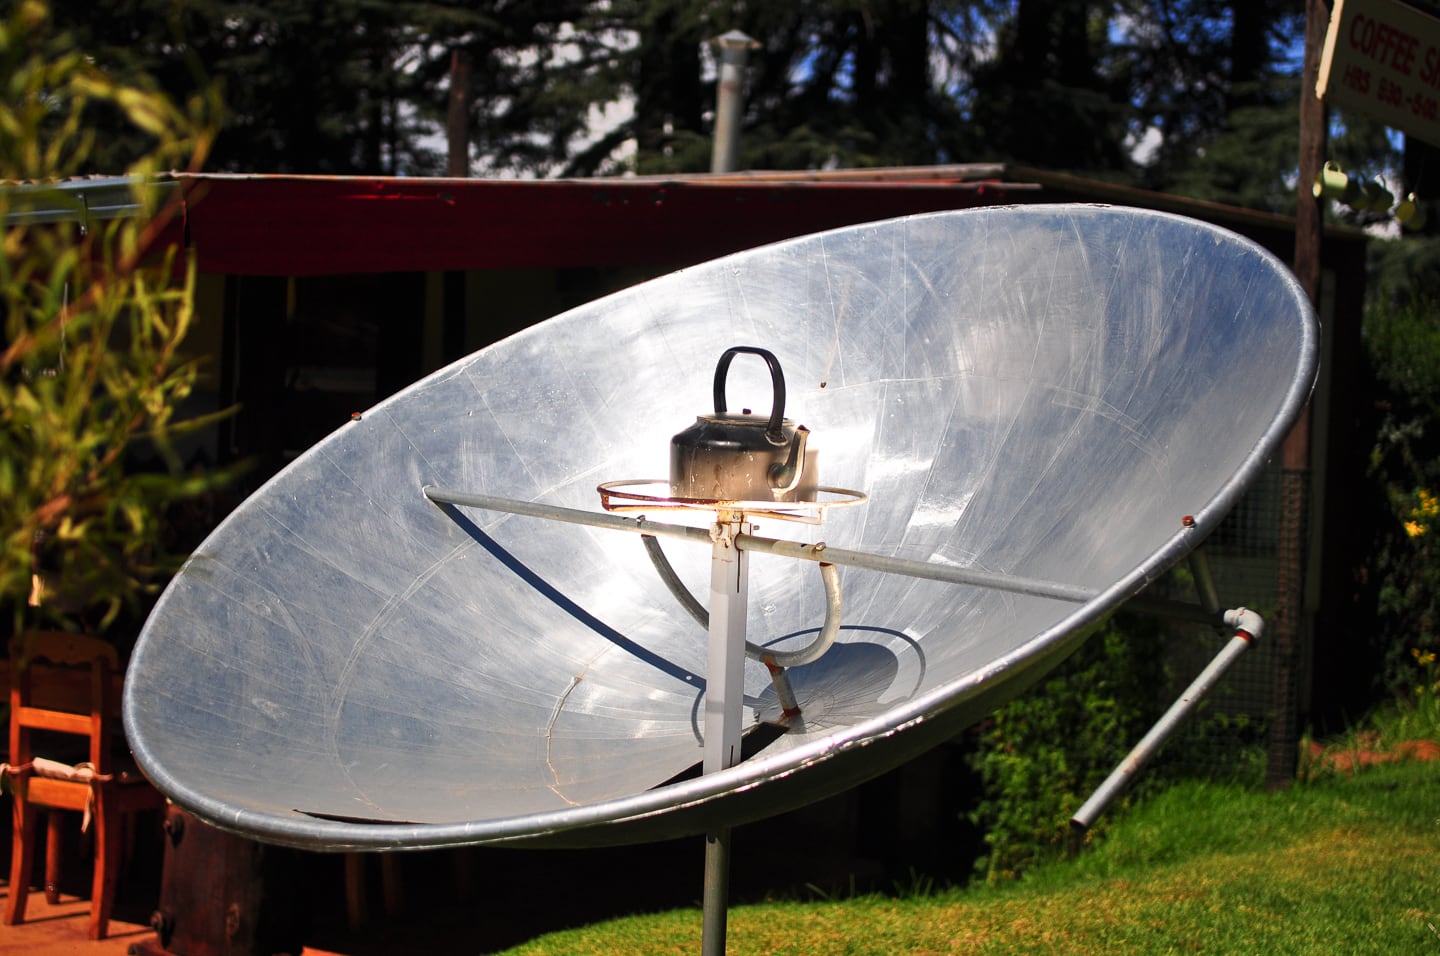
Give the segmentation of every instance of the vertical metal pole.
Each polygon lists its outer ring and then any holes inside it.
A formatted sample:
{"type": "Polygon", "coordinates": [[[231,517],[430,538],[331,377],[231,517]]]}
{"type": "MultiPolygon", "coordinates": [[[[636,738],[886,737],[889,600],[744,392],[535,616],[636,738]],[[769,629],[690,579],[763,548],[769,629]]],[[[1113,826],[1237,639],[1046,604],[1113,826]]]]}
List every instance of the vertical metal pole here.
{"type": "Polygon", "coordinates": [[[748,554],[737,547],[736,537],[750,533],[750,525],[736,513],[722,513],[712,529],[712,567],[710,592],[704,733],[703,772],[712,773],[733,766],[739,756],[743,692],[743,671],[746,631],[748,554]]]}
{"type": "MultiPolygon", "coordinates": [[[[743,683],[748,595],[748,555],[735,544],[738,536],[753,531],[740,513],[721,512],[712,528],[712,556],[704,726],[703,773],[712,773],[731,767],[739,760],[743,711],[743,683]]],[[[731,830],[727,827],[706,835],[703,905],[702,952],[706,956],[720,956],[725,952],[731,830]]]]}
{"type": "Polygon", "coordinates": [[[456,178],[469,177],[469,117],[470,95],[470,66],[468,57],[457,48],[452,51],[447,116],[447,175],[456,178]]]}
{"type": "Polygon", "coordinates": [[[734,30],[708,41],[718,52],[720,60],[717,81],[716,112],[711,172],[732,172],[738,164],[739,138],[743,108],[743,87],[748,50],[759,48],[760,44],[739,30],[734,30]]]}
{"type": "Polygon", "coordinates": [[[714,833],[705,834],[704,884],[702,920],[702,956],[724,956],[726,947],[731,830],[727,827],[714,833]]]}

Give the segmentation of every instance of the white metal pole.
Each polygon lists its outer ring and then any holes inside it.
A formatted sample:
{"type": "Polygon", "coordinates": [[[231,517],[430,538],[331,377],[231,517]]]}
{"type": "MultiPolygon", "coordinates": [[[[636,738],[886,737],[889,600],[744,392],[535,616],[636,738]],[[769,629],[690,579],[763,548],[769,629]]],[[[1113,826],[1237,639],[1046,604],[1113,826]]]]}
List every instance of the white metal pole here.
{"type": "MultiPolygon", "coordinates": [[[[712,556],[704,724],[703,773],[714,773],[732,766],[739,761],[743,713],[745,644],[748,595],[748,555],[738,547],[737,538],[752,531],[742,514],[722,512],[711,530],[712,556]]],[[[702,937],[702,953],[708,956],[724,954],[728,905],[729,864],[731,831],[727,826],[706,835],[702,937]]]]}
{"type": "Polygon", "coordinates": [[[1224,622],[1236,629],[1234,635],[1147,733],[1073,816],[1071,822],[1072,831],[1082,833],[1089,829],[1114,799],[1120,795],[1142,768],[1158,751],[1225,673],[1263,632],[1264,622],[1257,613],[1244,607],[1225,611],[1224,622]]]}
{"type": "Polygon", "coordinates": [[[743,672],[746,630],[748,553],[740,549],[736,539],[752,530],[740,514],[723,513],[712,528],[712,567],[710,593],[704,729],[703,772],[712,773],[733,766],[739,759],[743,700],[743,672]]]}

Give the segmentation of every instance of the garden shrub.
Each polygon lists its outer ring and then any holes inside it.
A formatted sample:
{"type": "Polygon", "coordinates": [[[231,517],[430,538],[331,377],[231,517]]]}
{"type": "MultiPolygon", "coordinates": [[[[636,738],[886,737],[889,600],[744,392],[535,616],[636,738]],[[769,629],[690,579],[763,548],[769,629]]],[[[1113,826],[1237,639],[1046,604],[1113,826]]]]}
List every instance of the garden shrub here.
{"type": "Polygon", "coordinates": [[[1415,655],[1440,650],[1440,284],[1430,281],[1440,276],[1440,240],[1408,239],[1402,242],[1377,243],[1372,259],[1374,286],[1361,329],[1373,394],[1371,426],[1374,434],[1367,470],[1378,505],[1361,573],[1374,602],[1373,631],[1367,636],[1383,659],[1382,684],[1390,696],[1403,698],[1412,691],[1415,655]]]}
{"type": "Polygon", "coordinates": [[[1029,691],[997,710],[979,729],[971,764],[981,780],[982,796],[969,816],[984,834],[985,854],[977,863],[977,871],[989,881],[1009,877],[1062,852],[1068,839],[1070,817],[1155,721],[1168,702],[1161,699],[1165,681],[1160,624],[1121,613],[1112,618],[1069,659],[1029,691]]]}

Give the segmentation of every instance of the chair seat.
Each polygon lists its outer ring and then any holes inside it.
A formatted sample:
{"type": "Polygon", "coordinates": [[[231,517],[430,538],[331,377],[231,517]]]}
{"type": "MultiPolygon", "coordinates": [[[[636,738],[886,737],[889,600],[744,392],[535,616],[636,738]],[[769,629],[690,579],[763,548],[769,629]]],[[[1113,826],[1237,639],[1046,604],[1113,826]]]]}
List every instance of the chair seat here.
{"type": "Polygon", "coordinates": [[[94,855],[89,936],[105,937],[124,848],[122,819],[133,812],[163,809],[165,798],[147,782],[123,747],[118,730],[118,656],[112,645],[85,635],[31,631],[18,636],[10,643],[10,758],[14,763],[4,767],[3,777],[12,792],[13,814],[11,876],[2,922],[12,924],[23,921],[41,815],[46,815],[46,896],[57,893],[61,818],[55,811],[79,811],[82,831],[94,831],[90,843],[94,855]]]}

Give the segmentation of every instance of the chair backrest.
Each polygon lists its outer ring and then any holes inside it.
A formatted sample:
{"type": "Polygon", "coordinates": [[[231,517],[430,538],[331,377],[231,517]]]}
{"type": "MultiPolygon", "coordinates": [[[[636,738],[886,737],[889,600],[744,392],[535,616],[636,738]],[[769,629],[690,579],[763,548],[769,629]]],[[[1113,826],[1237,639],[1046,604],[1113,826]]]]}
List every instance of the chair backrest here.
{"type": "Polygon", "coordinates": [[[119,671],[118,654],[112,645],[95,637],[54,631],[25,631],[12,638],[9,647],[11,674],[10,703],[10,760],[17,765],[32,760],[32,732],[41,731],[88,737],[88,759],[98,774],[109,773],[112,729],[118,709],[114,675],[119,671]]]}

